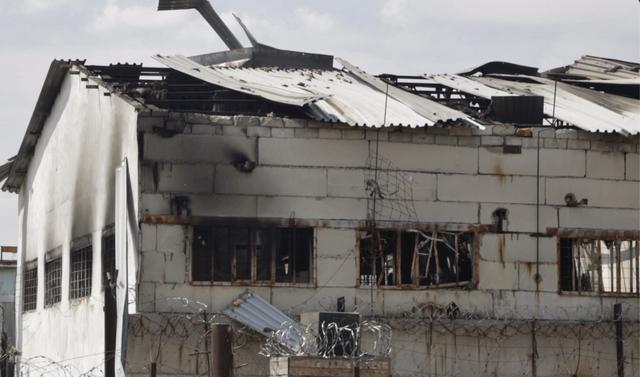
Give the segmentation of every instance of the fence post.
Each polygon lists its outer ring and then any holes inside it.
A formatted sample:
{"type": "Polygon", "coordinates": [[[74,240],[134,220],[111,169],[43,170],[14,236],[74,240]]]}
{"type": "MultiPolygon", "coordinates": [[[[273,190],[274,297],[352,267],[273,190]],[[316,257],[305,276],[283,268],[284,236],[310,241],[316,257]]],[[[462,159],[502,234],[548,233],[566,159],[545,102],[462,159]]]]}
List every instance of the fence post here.
{"type": "Polygon", "coordinates": [[[224,324],[211,324],[211,362],[210,377],[233,377],[233,352],[232,348],[233,336],[232,326],[224,324]]]}
{"type": "Polygon", "coordinates": [[[531,347],[532,350],[531,359],[532,377],[537,377],[537,365],[538,353],[537,344],[536,327],[536,323],[535,318],[531,323],[531,331],[532,339],[531,337],[532,342],[531,347]]]}
{"type": "Polygon", "coordinates": [[[614,319],[616,330],[616,343],[617,365],[617,377],[624,377],[624,360],[623,337],[623,332],[622,309],[622,304],[618,303],[614,305],[614,319]]]}

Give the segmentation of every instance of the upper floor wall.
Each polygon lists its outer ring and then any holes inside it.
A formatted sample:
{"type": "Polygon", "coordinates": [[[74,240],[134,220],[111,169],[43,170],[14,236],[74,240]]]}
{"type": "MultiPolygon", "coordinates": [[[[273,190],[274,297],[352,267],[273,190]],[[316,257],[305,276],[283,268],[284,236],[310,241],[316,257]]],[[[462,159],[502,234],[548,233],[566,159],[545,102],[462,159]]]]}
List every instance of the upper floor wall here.
{"type": "Polygon", "coordinates": [[[22,251],[24,261],[29,262],[49,251],[69,245],[73,239],[99,231],[114,221],[115,185],[115,169],[126,157],[130,162],[132,179],[137,180],[137,142],[136,135],[137,113],[135,108],[120,97],[113,95],[80,72],[75,71],[68,74],[64,80],[58,96],[45,124],[34,152],[20,195],[20,209],[23,214],[23,226],[21,230],[24,243],[22,251]]]}
{"type": "Polygon", "coordinates": [[[414,206],[417,217],[380,213],[378,221],[388,220],[443,224],[491,224],[493,212],[502,207],[509,212],[505,230],[519,232],[535,232],[549,228],[638,229],[640,220],[637,214],[640,207],[640,173],[638,137],[629,138],[571,130],[518,129],[506,126],[489,127],[485,130],[466,128],[387,128],[378,130],[318,123],[313,121],[248,117],[168,116],[160,115],[141,119],[145,149],[141,158],[142,216],[172,215],[171,201],[176,197],[188,197],[192,216],[302,219],[318,221],[337,220],[361,224],[367,219],[367,177],[373,167],[372,158],[377,145],[384,180],[406,179],[411,192],[404,193],[404,198],[414,206]],[[567,194],[572,194],[578,200],[587,199],[589,204],[576,207],[567,204],[567,194]],[[239,160],[255,164],[255,169],[245,172],[236,166],[239,160]],[[538,201],[540,205],[539,229],[535,220],[538,201]]]}
{"type": "MultiPolygon", "coordinates": [[[[380,277],[366,272],[362,241],[373,205],[370,193],[377,188],[370,181],[385,182],[376,209],[376,225],[382,229],[471,231],[472,290],[454,289],[434,293],[406,286],[407,277],[386,276],[386,289],[376,290],[376,311],[380,314],[394,313],[412,303],[434,301],[447,305],[451,300],[483,310],[495,310],[496,305],[519,306],[520,315],[534,312],[529,305],[578,311],[577,306],[604,307],[617,298],[585,301],[580,297],[559,298],[561,275],[572,282],[577,270],[561,271],[559,234],[605,236],[630,234],[638,238],[640,197],[638,138],[591,134],[573,130],[518,129],[501,125],[482,130],[463,128],[392,128],[376,130],[281,118],[227,117],[157,113],[139,118],[142,141],[141,174],[142,263],[140,292],[142,311],[175,310],[163,299],[178,296],[209,303],[211,310],[221,310],[248,285],[281,308],[296,310],[325,310],[321,298],[333,302],[340,296],[347,298],[347,310],[373,305],[363,279],[374,276],[380,286],[380,277]],[[271,278],[248,279],[250,269],[261,262],[247,262],[242,271],[228,259],[217,261],[204,250],[195,251],[196,240],[209,244],[214,236],[199,226],[213,221],[226,232],[233,223],[247,236],[243,243],[259,258],[257,243],[280,242],[276,233],[263,237],[266,226],[314,228],[310,277],[292,286],[284,275],[277,276],[280,260],[272,261],[271,278]],[[193,275],[210,273],[211,262],[229,266],[228,274],[239,273],[237,278],[222,277],[214,290],[193,275]],[[378,152],[378,177],[374,174],[376,145],[378,152]],[[500,225],[495,218],[500,213],[505,213],[500,225]]],[[[413,263],[402,245],[388,255],[395,273],[413,263]]],[[[603,280],[614,276],[604,273],[603,280]]]]}

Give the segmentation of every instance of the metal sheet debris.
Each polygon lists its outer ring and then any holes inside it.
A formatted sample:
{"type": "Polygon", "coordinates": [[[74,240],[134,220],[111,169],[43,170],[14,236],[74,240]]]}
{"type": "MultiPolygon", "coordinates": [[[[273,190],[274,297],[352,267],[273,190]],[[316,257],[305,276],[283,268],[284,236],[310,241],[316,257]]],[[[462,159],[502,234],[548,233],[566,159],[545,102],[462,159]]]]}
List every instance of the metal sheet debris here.
{"type": "Polygon", "coordinates": [[[343,70],[318,70],[298,69],[282,70],[275,68],[230,68],[206,67],[182,56],[167,56],[155,55],[155,59],[173,69],[215,85],[239,92],[256,96],[278,103],[302,107],[309,116],[320,121],[344,123],[355,126],[381,127],[386,126],[407,126],[411,127],[432,126],[438,123],[450,123],[462,121],[483,127],[465,114],[427,99],[390,86],[388,99],[386,93],[386,83],[349,65],[343,70]]]}
{"type": "MultiPolygon", "coordinates": [[[[257,332],[262,334],[266,337],[271,337],[272,333],[276,331],[286,324],[298,324],[296,322],[258,295],[248,291],[235,300],[228,308],[224,310],[224,314],[233,319],[247,326],[257,332]]],[[[285,337],[281,337],[280,341],[290,349],[296,350],[300,343],[299,332],[292,331],[285,337]]]]}
{"type": "Polygon", "coordinates": [[[592,80],[597,80],[640,79],[640,64],[636,63],[607,58],[585,55],[578,59],[572,64],[567,66],[554,69],[545,72],[546,75],[568,78],[592,80]]]}
{"type": "Polygon", "coordinates": [[[505,78],[485,77],[472,77],[473,80],[486,85],[492,88],[521,95],[534,95],[543,96],[545,101],[544,110],[546,115],[555,117],[572,125],[591,132],[615,132],[634,135],[640,132],[640,103],[631,99],[599,92],[543,78],[518,75],[510,78],[520,77],[538,82],[536,83],[512,81],[505,78]]]}
{"type": "Polygon", "coordinates": [[[545,78],[519,75],[511,76],[507,75],[478,77],[441,74],[424,77],[442,85],[470,94],[489,99],[494,96],[535,95],[544,97],[544,111],[547,116],[553,116],[562,121],[590,132],[615,132],[634,135],[640,132],[640,102],[624,97],[604,93],[559,82],[556,90],[555,81],[545,78]],[[520,78],[525,79],[527,82],[514,81],[520,78]]]}

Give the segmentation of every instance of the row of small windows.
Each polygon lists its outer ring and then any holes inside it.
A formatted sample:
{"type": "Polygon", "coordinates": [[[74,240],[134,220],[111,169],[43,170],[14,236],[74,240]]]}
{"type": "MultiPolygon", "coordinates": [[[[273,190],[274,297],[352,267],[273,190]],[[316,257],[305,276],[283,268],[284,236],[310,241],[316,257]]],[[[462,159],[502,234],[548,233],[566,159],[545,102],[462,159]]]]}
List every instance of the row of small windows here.
{"type": "MultiPolygon", "coordinates": [[[[89,245],[72,250],[70,254],[69,299],[77,299],[90,296],[92,287],[93,246],[89,245]]],[[[62,301],[62,274],[63,266],[61,257],[57,256],[46,261],[44,265],[45,269],[44,274],[44,301],[45,307],[52,306],[62,301]]],[[[37,306],[38,278],[37,264],[27,264],[23,274],[23,311],[35,310],[37,306]]],[[[103,284],[107,282],[106,277],[115,277],[115,238],[113,234],[102,238],[102,250],[103,284]]]]}

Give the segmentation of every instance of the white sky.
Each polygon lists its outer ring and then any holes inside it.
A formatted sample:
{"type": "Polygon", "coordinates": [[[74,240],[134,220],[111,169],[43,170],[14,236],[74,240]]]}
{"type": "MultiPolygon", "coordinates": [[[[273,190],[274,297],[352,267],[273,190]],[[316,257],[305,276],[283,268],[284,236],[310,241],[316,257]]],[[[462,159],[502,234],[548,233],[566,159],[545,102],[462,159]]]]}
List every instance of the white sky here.
{"type": "MultiPolygon", "coordinates": [[[[391,72],[408,74],[454,72],[493,60],[503,60],[547,69],[568,64],[581,55],[588,54],[640,62],[640,3],[636,0],[347,0],[214,0],[212,4],[247,46],[246,39],[232,20],[231,12],[238,14],[260,42],[281,48],[324,53],[340,56],[373,73],[391,72]]],[[[51,60],[55,58],[86,58],[89,64],[132,62],[158,65],[149,57],[156,53],[190,55],[218,51],[226,48],[196,11],[155,12],[157,0],[0,0],[0,162],[16,154],[51,60]]],[[[2,193],[0,197],[0,245],[15,245],[17,241],[17,195],[2,193]]]]}

